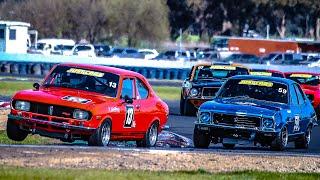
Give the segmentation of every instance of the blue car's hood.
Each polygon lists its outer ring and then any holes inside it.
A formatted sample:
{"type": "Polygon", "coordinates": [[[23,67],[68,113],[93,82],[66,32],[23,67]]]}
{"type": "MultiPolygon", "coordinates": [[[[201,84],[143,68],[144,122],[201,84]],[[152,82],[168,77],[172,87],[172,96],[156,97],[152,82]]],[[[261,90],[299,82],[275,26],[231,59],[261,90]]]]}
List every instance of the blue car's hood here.
{"type": "Polygon", "coordinates": [[[282,109],[287,109],[288,107],[287,105],[278,103],[274,103],[265,101],[261,101],[253,99],[245,98],[217,98],[213,100],[205,102],[205,103],[200,106],[200,110],[206,110],[223,112],[232,113],[245,113],[252,114],[260,116],[273,116],[276,112],[281,110],[282,109]]]}
{"type": "Polygon", "coordinates": [[[220,79],[216,79],[218,80],[201,80],[200,82],[200,80],[193,82],[192,86],[195,87],[218,87],[220,88],[225,81],[226,80],[220,79]]]}

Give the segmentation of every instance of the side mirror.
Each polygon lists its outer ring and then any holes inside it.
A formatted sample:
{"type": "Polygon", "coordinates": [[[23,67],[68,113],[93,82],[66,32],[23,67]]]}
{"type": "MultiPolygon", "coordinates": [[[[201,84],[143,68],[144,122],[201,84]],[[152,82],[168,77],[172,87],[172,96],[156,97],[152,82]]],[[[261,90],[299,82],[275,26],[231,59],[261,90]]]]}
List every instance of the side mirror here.
{"type": "Polygon", "coordinates": [[[39,90],[40,86],[40,84],[38,83],[34,83],[33,86],[35,89],[35,90],[39,90]]]}
{"type": "Polygon", "coordinates": [[[133,99],[126,95],[125,95],[124,99],[125,103],[132,104],[133,103],[133,99]]]}

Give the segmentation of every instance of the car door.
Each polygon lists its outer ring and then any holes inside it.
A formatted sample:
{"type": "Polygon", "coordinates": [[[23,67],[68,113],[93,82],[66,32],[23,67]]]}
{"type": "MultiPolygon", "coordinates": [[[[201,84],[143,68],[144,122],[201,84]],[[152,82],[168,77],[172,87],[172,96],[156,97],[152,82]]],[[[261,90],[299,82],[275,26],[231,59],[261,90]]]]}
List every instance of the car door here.
{"type": "Polygon", "coordinates": [[[294,134],[300,131],[299,126],[300,121],[300,117],[301,111],[298,99],[297,93],[294,86],[292,84],[290,87],[290,97],[291,101],[290,105],[290,109],[289,111],[290,113],[288,121],[288,133],[290,134],[294,134]]]}
{"type": "Polygon", "coordinates": [[[137,130],[140,132],[146,132],[149,127],[149,125],[153,119],[153,116],[154,118],[156,112],[154,110],[156,106],[155,101],[151,99],[149,95],[150,93],[150,91],[143,81],[141,79],[137,78],[136,80],[137,96],[137,106],[138,106],[140,110],[136,117],[137,130]]]}
{"type": "Polygon", "coordinates": [[[301,88],[298,84],[296,84],[294,85],[297,92],[300,108],[301,109],[300,116],[299,127],[300,131],[298,132],[305,132],[305,131],[310,120],[311,115],[310,114],[310,108],[307,103],[307,99],[303,92],[301,88]]]}
{"type": "Polygon", "coordinates": [[[138,113],[139,109],[137,105],[136,95],[135,88],[135,81],[134,77],[124,77],[122,84],[120,95],[121,102],[120,111],[120,122],[116,123],[119,124],[121,130],[125,133],[131,133],[135,131],[136,129],[136,117],[138,113]]]}

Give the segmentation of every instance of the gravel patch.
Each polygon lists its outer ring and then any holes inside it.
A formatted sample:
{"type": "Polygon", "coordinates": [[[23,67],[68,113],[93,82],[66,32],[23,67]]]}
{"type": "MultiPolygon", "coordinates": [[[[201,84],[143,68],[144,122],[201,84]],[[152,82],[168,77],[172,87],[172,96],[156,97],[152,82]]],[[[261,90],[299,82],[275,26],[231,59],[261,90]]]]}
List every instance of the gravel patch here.
{"type": "Polygon", "coordinates": [[[41,148],[37,147],[33,148],[25,147],[0,147],[0,165],[24,167],[60,168],[73,168],[78,169],[89,168],[115,170],[127,170],[125,169],[136,170],[165,171],[192,171],[201,169],[210,172],[225,172],[251,170],[278,172],[320,172],[320,158],[308,157],[277,156],[271,155],[233,155],[235,154],[225,155],[216,153],[200,152],[152,151],[144,151],[126,150],[124,151],[111,149],[91,148],[82,149],[80,148],[41,148]]]}

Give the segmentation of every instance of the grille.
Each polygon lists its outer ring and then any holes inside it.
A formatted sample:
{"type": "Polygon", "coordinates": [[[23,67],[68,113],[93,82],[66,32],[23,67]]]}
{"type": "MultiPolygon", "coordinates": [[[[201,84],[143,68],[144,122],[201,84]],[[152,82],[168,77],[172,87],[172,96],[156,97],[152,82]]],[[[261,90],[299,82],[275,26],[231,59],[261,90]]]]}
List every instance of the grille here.
{"type": "MultiPolygon", "coordinates": [[[[43,115],[49,115],[59,117],[67,118],[71,118],[73,117],[73,113],[75,109],[73,108],[62,106],[47,104],[44,103],[30,102],[30,112],[31,112],[43,115]]],[[[37,116],[32,116],[35,118],[43,120],[48,120],[47,117],[37,116]]],[[[14,107],[15,105],[15,100],[13,103],[14,107]]],[[[91,114],[88,115],[91,116],[91,114]]]]}
{"type": "Polygon", "coordinates": [[[314,100],[314,95],[310,94],[306,94],[308,98],[310,101],[311,102],[315,101],[314,100]]]}
{"type": "Polygon", "coordinates": [[[30,111],[36,113],[46,115],[50,115],[59,117],[72,118],[73,113],[74,109],[74,108],[67,107],[54,105],[40,103],[36,103],[32,102],[31,103],[30,111]]]}
{"type": "Polygon", "coordinates": [[[260,127],[261,119],[258,117],[237,116],[235,115],[217,114],[214,114],[214,121],[216,124],[230,126],[238,127],[253,128],[260,127]]]}
{"type": "Polygon", "coordinates": [[[205,88],[207,87],[203,88],[202,92],[202,96],[205,97],[213,97],[217,94],[215,93],[220,89],[218,88],[205,88]]]}

